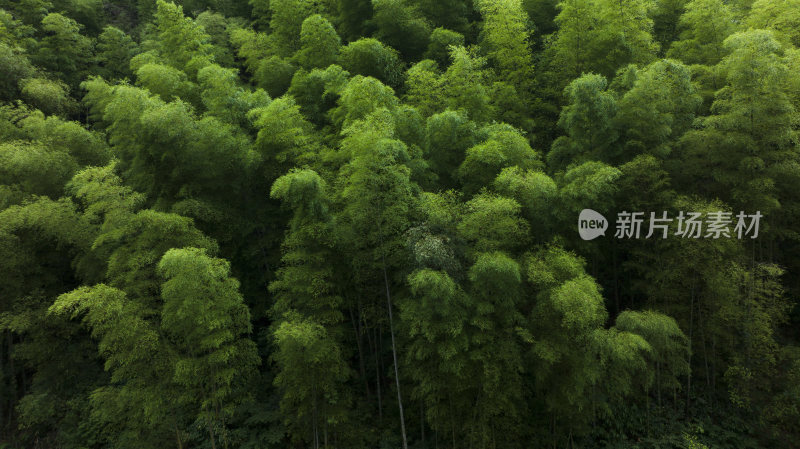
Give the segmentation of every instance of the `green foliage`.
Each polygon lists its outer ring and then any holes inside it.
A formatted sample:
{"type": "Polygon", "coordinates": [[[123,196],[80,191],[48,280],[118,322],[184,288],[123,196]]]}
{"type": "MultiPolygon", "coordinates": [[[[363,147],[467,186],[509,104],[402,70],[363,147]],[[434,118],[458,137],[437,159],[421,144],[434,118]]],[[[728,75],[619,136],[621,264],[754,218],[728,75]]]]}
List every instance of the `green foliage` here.
{"type": "Polygon", "coordinates": [[[253,75],[257,85],[268,93],[271,97],[275,98],[284,94],[289,87],[296,68],[289,61],[278,56],[272,56],[262,60],[255,71],[253,75]]]}
{"type": "Polygon", "coordinates": [[[670,60],[659,60],[641,69],[630,66],[620,72],[609,90],[604,76],[592,74],[584,75],[571,82],[564,91],[569,103],[562,109],[558,124],[568,135],[558,137],[553,143],[547,161],[556,168],[565,168],[568,163],[583,160],[598,160],[615,163],[623,163],[641,154],[652,154],[664,159],[669,155],[676,140],[689,130],[701,102],[688,68],[676,61],[670,60]]]}
{"type": "Polygon", "coordinates": [[[64,83],[45,79],[34,78],[20,80],[20,92],[23,99],[32,106],[49,115],[70,115],[77,107],[76,102],[68,95],[69,89],[64,83]]]}
{"type": "Polygon", "coordinates": [[[258,89],[251,91],[239,82],[236,70],[221,67],[216,64],[212,64],[200,70],[197,75],[199,87],[201,91],[200,98],[206,111],[205,115],[216,118],[230,124],[246,129],[251,125],[247,116],[250,111],[257,108],[267,106],[271,101],[268,94],[262,90],[258,89]]]}
{"type": "Polygon", "coordinates": [[[756,29],[770,29],[775,31],[776,37],[784,46],[793,45],[796,47],[800,46],[800,32],[798,32],[800,25],[800,5],[796,1],[778,2],[771,2],[762,0],[758,0],[753,2],[750,12],[747,18],[747,25],[756,29]]]}
{"type": "Polygon", "coordinates": [[[527,219],[531,226],[531,235],[540,242],[547,241],[554,230],[552,220],[549,216],[558,205],[558,189],[556,183],[543,172],[532,169],[525,170],[517,166],[511,166],[503,169],[494,181],[494,187],[500,194],[516,200],[522,208],[522,215],[527,219]]]}
{"type": "Polygon", "coordinates": [[[440,27],[433,30],[430,35],[430,42],[424,55],[424,58],[433,60],[441,67],[446,67],[449,63],[450,47],[463,47],[465,43],[465,39],[463,35],[457,32],[440,27]]]}
{"type": "Polygon", "coordinates": [[[100,235],[94,243],[95,247],[107,253],[108,267],[107,276],[111,284],[139,298],[140,304],[153,307],[159,292],[160,279],[156,272],[156,265],[165,252],[171,248],[189,246],[207,249],[213,252],[217,250],[217,243],[205,236],[194,227],[191,219],[177,215],[149,210],[142,210],[134,215],[130,215],[117,226],[100,235]],[[132,243],[124,245],[120,243],[128,241],[132,243]]]}
{"type": "Polygon", "coordinates": [[[353,41],[359,38],[370,34],[373,27],[369,20],[373,14],[372,0],[338,0],[336,3],[338,7],[338,21],[341,35],[348,41],[353,41]]]}
{"type": "Polygon", "coordinates": [[[410,275],[408,280],[413,297],[400,303],[400,316],[404,323],[408,323],[408,334],[411,341],[408,350],[408,373],[417,382],[412,397],[423,399],[425,406],[425,417],[433,429],[444,432],[454,430],[461,427],[469,409],[463,406],[466,398],[466,384],[470,381],[469,364],[469,333],[470,299],[446,273],[427,269],[416,271],[410,275]]]}
{"type": "Polygon", "coordinates": [[[700,150],[708,164],[699,163],[699,167],[717,166],[708,170],[706,176],[712,179],[708,186],[709,190],[734,206],[766,213],[779,207],[781,186],[776,185],[774,171],[776,167],[796,160],[789,149],[796,145],[797,111],[783,87],[794,76],[779,57],[780,45],[774,38],[772,32],[763,30],[752,30],[733,34],[725,40],[725,46],[730,52],[717,67],[725,76],[728,84],[717,91],[710,116],[703,118],[703,128],[686,133],[682,142],[693,149],[686,153],[691,160],[698,160],[700,150]]]}
{"type": "Polygon", "coordinates": [[[720,308],[720,317],[725,324],[738,322],[745,334],[735,344],[731,362],[724,374],[727,383],[731,401],[738,406],[752,407],[754,403],[764,400],[769,393],[763,388],[750,381],[753,377],[769,376],[773,373],[779,356],[773,330],[782,322],[789,306],[785,300],[783,289],[778,280],[783,272],[778,266],[761,264],[749,271],[733,268],[732,277],[739,290],[736,299],[720,308]]]}
{"type": "Polygon", "coordinates": [[[551,0],[523,0],[522,5],[532,23],[531,28],[539,35],[543,37],[551,34],[557,29],[554,20],[558,13],[557,5],[559,2],[551,0]]]}
{"type": "Polygon", "coordinates": [[[514,86],[521,95],[525,93],[532,79],[534,65],[529,48],[530,41],[526,15],[520,0],[481,1],[475,2],[484,19],[482,31],[482,45],[489,59],[495,66],[499,76],[506,82],[514,86]]]}
{"type": "Polygon", "coordinates": [[[442,79],[447,100],[445,104],[452,109],[457,110],[462,109],[467,112],[470,118],[476,121],[488,121],[492,114],[490,103],[489,91],[487,87],[487,74],[485,70],[486,60],[471,53],[463,47],[451,47],[451,63],[442,79]]]}
{"type": "Polygon", "coordinates": [[[271,178],[276,178],[282,173],[303,160],[306,153],[312,152],[314,142],[311,131],[311,124],[307,122],[300,112],[300,108],[294,102],[291,97],[283,97],[273,101],[266,107],[251,110],[250,116],[258,132],[254,147],[261,155],[263,159],[269,161],[267,176],[271,178]]]}
{"type": "Polygon", "coordinates": [[[431,162],[433,169],[438,176],[438,184],[445,188],[452,188],[457,185],[453,175],[466,156],[467,150],[475,144],[477,139],[477,126],[467,118],[464,113],[448,110],[431,116],[427,119],[425,132],[426,136],[426,156],[431,162]]]}
{"type": "Polygon", "coordinates": [[[450,47],[450,55],[452,62],[444,74],[440,74],[434,61],[424,60],[415,65],[408,71],[407,90],[407,100],[419,108],[424,115],[429,115],[449,109],[466,113],[469,118],[477,122],[486,122],[491,120],[495,114],[491,96],[493,92],[488,85],[490,74],[486,67],[486,59],[478,56],[463,47],[450,47]]]}
{"type": "Polygon", "coordinates": [[[667,59],[657,61],[636,72],[636,81],[618,102],[619,111],[615,117],[616,127],[620,129],[625,146],[619,150],[622,154],[621,159],[627,160],[640,154],[651,154],[664,158],[670,154],[672,144],[691,128],[697,111],[701,103],[701,99],[692,83],[689,69],[679,62],[667,59]]]}
{"type": "Polygon", "coordinates": [[[586,72],[593,72],[609,77],[618,69],[629,63],[646,63],[652,60],[658,47],[651,35],[653,24],[646,12],[651,8],[651,3],[645,0],[634,0],[622,3],[607,1],[567,0],[559,4],[560,11],[555,20],[558,29],[548,49],[552,69],[557,75],[562,87],[570,80],[586,72]]]}
{"type": "Polygon", "coordinates": [[[345,419],[347,411],[347,397],[342,397],[341,384],[349,377],[349,370],[342,358],[341,349],[332,341],[323,327],[309,320],[305,320],[297,315],[290,315],[275,331],[274,336],[277,349],[274,358],[281,370],[275,378],[275,384],[285,392],[281,402],[281,408],[286,414],[286,421],[295,440],[319,443],[321,427],[333,430],[345,419]]]}
{"type": "Polygon", "coordinates": [[[181,429],[185,432],[195,416],[202,415],[209,427],[211,440],[215,439],[212,422],[231,414],[237,392],[236,387],[258,361],[254,343],[241,336],[250,331],[249,314],[238,291],[238,282],[228,277],[228,265],[225,261],[208,257],[202,249],[170,249],[161,260],[158,270],[168,279],[163,285],[162,296],[164,301],[159,320],[154,320],[147,310],[128,300],[125,292],[103,284],[81,288],[60,296],[49,309],[50,314],[82,318],[98,342],[98,350],[106,361],[105,368],[111,372],[112,385],[96,389],[92,394],[92,406],[97,420],[118,431],[108,436],[120,447],[134,447],[142,429],[149,428],[145,444],[161,444],[172,436],[183,440],[181,429]]]}
{"type": "Polygon", "coordinates": [[[372,135],[365,133],[353,134],[351,138],[344,141],[343,145],[351,151],[352,161],[345,167],[346,179],[341,194],[346,203],[340,224],[349,228],[341,230],[352,240],[357,235],[354,249],[364,249],[371,253],[372,260],[376,263],[388,255],[399,256],[393,249],[399,244],[398,237],[408,228],[408,219],[413,203],[415,186],[410,181],[410,170],[406,164],[410,159],[407,146],[400,141],[388,138],[379,139],[375,144],[363,145],[362,140],[371,139],[372,135]]]}
{"type": "Polygon", "coordinates": [[[414,6],[406,0],[372,0],[374,12],[372,20],[377,30],[376,37],[401,53],[404,59],[411,61],[418,59],[428,46],[431,35],[431,27],[414,6]]]}
{"type": "Polygon", "coordinates": [[[528,225],[520,216],[520,205],[512,199],[502,197],[489,194],[480,194],[465,204],[465,216],[458,226],[459,234],[466,240],[471,243],[475,251],[486,252],[500,250],[509,250],[524,244],[528,225]]]}
{"type": "Polygon", "coordinates": [[[181,99],[191,104],[198,104],[198,98],[197,85],[189,80],[187,75],[183,71],[167,65],[148,63],[139,67],[136,71],[137,84],[145,88],[151,93],[159,96],[165,102],[170,102],[177,99],[181,99]]]}
{"type": "Polygon", "coordinates": [[[397,105],[398,101],[392,88],[383,84],[375,78],[357,75],[352,78],[342,87],[338,101],[339,106],[331,111],[334,122],[341,125],[344,130],[358,120],[363,119],[377,110],[384,109],[393,110],[397,105]]]}
{"type": "Polygon", "coordinates": [[[531,168],[541,168],[539,154],[531,148],[528,142],[519,131],[508,125],[490,125],[480,131],[486,137],[482,142],[468,149],[463,161],[458,170],[458,175],[463,181],[464,189],[468,192],[475,192],[490,184],[503,168],[514,166],[524,169],[531,168]]]}
{"type": "Polygon", "coordinates": [[[656,2],[649,14],[653,21],[653,37],[659,43],[659,47],[662,55],[666,52],[670,44],[678,39],[680,31],[678,27],[681,15],[685,12],[688,0],[661,0],[656,2]]]}
{"type": "Polygon", "coordinates": [[[230,31],[236,22],[228,19],[223,15],[217,12],[213,12],[206,10],[199,14],[195,20],[196,24],[200,25],[210,38],[210,43],[213,45],[212,50],[214,62],[222,66],[227,67],[235,66],[235,63],[230,35],[230,31]]]}
{"type": "Polygon", "coordinates": [[[268,34],[257,32],[249,28],[233,27],[229,32],[232,46],[236,49],[237,56],[244,60],[243,64],[250,73],[254,73],[262,59],[263,59],[273,54],[272,49],[272,45],[268,34]]]}
{"type": "Polygon", "coordinates": [[[245,138],[231,125],[227,125],[215,117],[197,118],[188,104],[179,101],[165,103],[145,90],[122,85],[110,87],[101,83],[86,84],[89,92],[90,105],[100,109],[103,118],[109,125],[109,139],[121,161],[121,168],[137,190],[150,194],[155,201],[170,202],[188,197],[211,199],[224,191],[226,186],[218,184],[210,190],[197,188],[202,184],[212,186],[200,180],[207,178],[223,178],[234,179],[252,161],[252,151],[245,138]],[[150,169],[156,168],[160,175],[150,169]]]}
{"type": "Polygon", "coordinates": [[[415,107],[425,116],[429,116],[442,111],[445,106],[445,94],[444,90],[445,86],[443,78],[439,71],[439,67],[435,61],[428,59],[421,61],[409,68],[406,74],[407,79],[406,84],[407,92],[405,98],[407,102],[415,107]]]}
{"type": "Polygon", "coordinates": [[[198,400],[208,423],[231,416],[236,395],[243,393],[236,388],[247,385],[247,378],[259,361],[255,345],[247,336],[252,330],[249,311],[239,291],[239,282],[230,277],[230,265],[226,260],[209,257],[204,250],[196,248],[173,248],[165,253],[158,264],[158,272],[167,280],[162,284],[161,295],[164,302],[161,312],[162,333],[172,346],[175,357],[173,381],[183,388],[184,400],[196,404],[198,400]]]}
{"type": "Polygon", "coordinates": [[[0,0],[0,448],[127,449],[422,448],[793,448],[800,435],[800,364],[799,335],[800,249],[800,52],[798,0],[183,0],[0,0]],[[609,223],[602,236],[585,242],[575,230],[576,220],[585,208],[600,212],[609,223]],[[644,212],[638,239],[616,234],[625,212],[644,212]],[[730,236],[711,237],[708,227],[714,213],[731,213],[730,236]],[[739,212],[760,215],[758,237],[735,230],[739,212]],[[706,234],[695,238],[678,232],[691,213],[699,213],[706,234]],[[650,219],[671,217],[664,239],[650,219]]]}
{"type": "Polygon", "coordinates": [[[21,80],[28,78],[36,72],[25,54],[5,43],[0,42],[0,97],[7,101],[17,96],[19,91],[18,85],[21,80]]]}
{"type": "Polygon", "coordinates": [[[335,62],[341,45],[341,41],[334,27],[324,18],[321,15],[317,14],[304,19],[301,29],[300,36],[300,49],[294,57],[300,66],[308,70],[319,67],[324,69],[335,62]]]}
{"type": "Polygon", "coordinates": [[[98,68],[96,73],[101,76],[108,79],[131,78],[131,73],[129,69],[131,59],[138,50],[137,46],[130,36],[123,31],[113,26],[107,26],[97,38],[96,51],[96,57],[98,68]]]}
{"type": "Polygon", "coordinates": [[[323,12],[318,2],[313,0],[269,0],[269,6],[271,13],[270,27],[271,31],[271,36],[274,40],[274,47],[279,55],[284,57],[288,57],[295,51],[299,50],[301,45],[301,40],[302,26],[305,20],[310,16],[323,12]]]}
{"type": "Polygon", "coordinates": [[[86,76],[89,62],[92,55],[92,44],[90,39],[80,34],[81,26],[73,20],[58,13],[50,13],[41,20],[41,27],[45,35],[39,44],[36,53],[32,55],[32,62],[56,74],[67,82],[68,86],[75,87],[86,76]]]}
{"type": "Polygon", "coordinates": [[[570,101],[562,110],[557,124],[566,131],[567,136],[561,136],[553,142],[551,150],[547,155],[548,163],[556,168],[563,169],[571,162],[583,160],[613,160],[614,152],[613,146],[619,134],[612,122],[618,110],[616,97],[607,90],[607,81],[602,75],[592,74],[585,74],[571,82],[565,89],[564,94],[570,101]]]}
{"type": "Polygon", "coordinates": [[[622,174],[620,170],[616,168],[597,161],[591,161],[572,167],[556,179],[559,186],[559,198],[561,206],[554,214],[558,217],[562,217],[566,222],[566,217],[574,217],[589,203],[598,211],[610,211],[614,201],[614,195],[618,188],[616,183],[622,174]]]}
{"type": "Polygon", "coordinates": [[[10,142],[0,144],[0,160],[2,164],[0,171],[0,178],[5,185],[16,186],[21,190],[30,194],[48,196],[54,199],[60,197],[64,185],[77,169],[77,165],[67,152],[51,149],[44,145],[38,143],[10,142]]]}
{"type": "Polygon", "coordinates": [[[210,38],[203,28],[190,18],[184,16],[182,7],[173,3],[168,3],[163,0],[157,0],[157,8],[154,19],[156,41],[151,44],[158,52],[160,58],[173,67],[184,72],[191,77],[194,77],[199,69],[213,61],[213,48],[210,42],[210,38]]]}
{"type": "Polygon", "coordinates": [[[680,387],[680,379],[689,373],[690,367],[688,363],[688,341],[675,320],[667,316],[651,311],[636,312],[632,311],[624,311],[616,318],[615,327],[621,331],[628,332],[638,335],[646,341],[652,349],[649,362],[654,365],[656,388],[666,390],[680,387]]]}
{"type": "Polygon", "coordinates": [[[371,76],[392,87],[397,87],[402,81],[402,63],[396,50],[386,46],[376,39],[370,38],[364,38],[353,42],[342,48],[339,58],[339,64],[346,70],[354,75],[371,76]]]}
{"type": "Polygon", "coordinates": [[[314,69],[310,72],[298,71],[293,78],[288,92],[300,106],[303,113],[311,122],[320,126],[328,120],[328,111],[335,106],[341,88],[346,84],[349,73],[345,71],[338,65],[332,65],[324,70],[314,69]]]}
{"type": "Polygon", "coordinates": [[[471,15],[471,10],[473,6],[472,2],[467,0],[413,0],[412,4],[418,7],[421,13],[436,27],[442,27],[454,30],[460,32],[465,32],[471,25],[470,21],[474,19],[471,15]]]}
{"type": "Polygon", "coordinates": [[[672,43],[667,54],[670,57],[676,58],[688,64],[703,64],[712,65],[718,63],[725,54],[722,44],[724,39],[735,30],[735,23],[729,7],[723,2],[716,0],[692,0],[686,4],[686,12],[680,17],[679,24],[680,33],[679,39],[672,43]]]}
{"type": "Polygon", "coordinates": [[[108,163],[111,157],[111,153],[101,133],[89,131],[77,122],[67,121],[55,116],[46,117],[39,111],[25,111],[25,116],[16,123],[15,132],[11,133],[19,139],[41,142],[52,149],[70,154],[79,165],[104,165],[108,163]]]}
{"type": "Polygon", "coordinates": [[[123,185],[122,180],[115,174],[115,162],[103,167],[90,167],[78,172],[66,186],[67,192],[81,208],[85,218],[94,224],[101,225],[101,231],[111,231],[123,225],[125,220],[143,204],[144,196],[123,185]]]}

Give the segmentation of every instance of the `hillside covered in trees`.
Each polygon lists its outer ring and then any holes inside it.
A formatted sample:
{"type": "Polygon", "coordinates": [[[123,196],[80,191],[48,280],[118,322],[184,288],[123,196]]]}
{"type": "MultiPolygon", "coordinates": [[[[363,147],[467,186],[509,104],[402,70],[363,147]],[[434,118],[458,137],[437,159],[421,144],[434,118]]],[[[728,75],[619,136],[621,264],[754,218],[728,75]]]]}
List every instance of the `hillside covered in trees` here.
{"type": "Polygon", "coordinates": [[[798,448],[800,431],[800,0],[249,0],[0,0],[0,449],[257,449],[798,448]]]}

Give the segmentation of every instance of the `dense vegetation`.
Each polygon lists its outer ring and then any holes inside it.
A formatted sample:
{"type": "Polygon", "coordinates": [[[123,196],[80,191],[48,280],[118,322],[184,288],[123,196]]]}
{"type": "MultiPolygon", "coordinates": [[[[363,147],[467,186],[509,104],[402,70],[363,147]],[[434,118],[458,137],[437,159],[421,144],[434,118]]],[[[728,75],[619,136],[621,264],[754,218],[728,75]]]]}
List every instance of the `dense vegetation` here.
{"type": "Polygon", "coordinates": [[[238,0],[0,0],[0,448],[492,448],[792,448],[800,441],[800,84],[800,0],[238,0]],[[612,225],[605,237],[583,242],[576,231],[578,213],[588,207],[613,220],[620,211],[763,213],[758,238],[614,238],[612,225]]]}

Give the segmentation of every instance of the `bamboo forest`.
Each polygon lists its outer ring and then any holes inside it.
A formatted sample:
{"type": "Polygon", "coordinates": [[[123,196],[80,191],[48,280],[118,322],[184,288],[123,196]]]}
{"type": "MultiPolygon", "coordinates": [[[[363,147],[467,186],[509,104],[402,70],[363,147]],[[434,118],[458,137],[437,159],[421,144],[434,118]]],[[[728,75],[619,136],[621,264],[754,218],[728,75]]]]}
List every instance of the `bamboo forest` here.
{"type": "Polygon", "coordinates": [[[800,447],[800,0],[0,0],[0,449],[795,449],[800,447]]]}

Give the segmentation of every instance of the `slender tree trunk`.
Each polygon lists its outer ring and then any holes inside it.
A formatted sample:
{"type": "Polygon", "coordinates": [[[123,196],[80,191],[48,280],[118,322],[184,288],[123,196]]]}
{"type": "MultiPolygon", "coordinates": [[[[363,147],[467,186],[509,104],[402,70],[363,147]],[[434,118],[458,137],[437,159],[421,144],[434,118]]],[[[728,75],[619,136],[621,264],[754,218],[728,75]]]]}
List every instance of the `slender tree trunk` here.
{"type": "Polygon", "coordinates": [[[216,449],[215,436],[214,438],[213,427],[210,417],[207,417],[207,422],[210,438],[211,445],[212,449],[216,449]]]}
{"type": "MultiPolygon", "coordinates": [[[[380,247],[382,268],[387,302],[389,322],[389,327],[391,338],[393,360],[397,393],[399,416],[400,420],[403,449],[408,449],[405,421],[400,384],[396,342],[395,338],[393,322],[393,309],[388,278],[387,267],[385,256],[385,250],[382,230],[381,219],[377,219],[379,243],[380,247]]],[[[381,204],[379,209],[383,210],[383,204],[381,204]]]]}
{"type": "Polygon", "coordinates": [[[451,422],[452,444],[452,449],[456,449],[456,439],[455,418],[453,410],[452,397],[453,396],[449,396],[449,403],[451,422]]]}
{"type": "MultiPolygon", "coordinates": [[[[263,226],[257,228],[257,234],[259,238],[258,246],[262,256],[263,269],[265,270],[265,274],[269,275],[270,271],[270,267],[268,262],[269,258],[267,251],[263,244],[264,236],[264,230],[263,226]]],[[[268,291],[268,283],[265,279],[265,286],[268,291]]]]}
{"type": "Polygon", "coordinates": [[[634,309],[635,309],[635,299],[636,301],[634,290],[635,289],[629,287],[634,284],[633,277],[632,273],[629,272],[627,277],[628,279],[627,285],[630,286],[627,288],[629,304],[627,308],[634,309]]]}
{"type": "Polygon", "coordinates": [[[318,415],[317,398],[316,383],[316,379],[314,379],[314,385],[312,390],[313,402],[313,413],[312,417],[313,421],[314,444],[314,448],[317,449],[319,448],[319,436],[318,415]]]}
{"type": "MultiPolygon", "coordinates": [[[[213,404],[214,410],[213,409],[215,421],[221,423],[221,431],[219,436],[222,441],[224,449],[228,449],[227,432],[225,425],[224,419],[221,415],[220,410],[220,404],[218,400],[214,400],[213,404]]],[[[213,393],[214,397],[218,397],[218,389],[216,383],[213,386],[213,393]]]]}
{"type": "MultiPolygon", "coordinates": [[[[712,390],[716,390],[716,338],[712,334],[712,355],[711,359],[712,379],[712,390]]],[[[714,396],[712,394],[712,399],[714,396]]]]}
{"type": "Polygon", "coordinates": [[[595,391],[595,385],[596,384],[592,383],[592,430],[594,430],[597,426],[597,406],[596,402],[597,398],[597,394],[595,391]]]}
{"type": "Polygon", "coordinates": [[[689,372],[687,378],[686,405],[686,412],[688,413],[690,405],[691,382],[692,376],[692,371],[691,367],[692,355],[693,323],[694,313],[695,287],[695,280],[693,276],[690,298],[690,310],[689,333],[689,340],[688,344],[689,350],[689,372]]]}
{"type": "Polygon", "coordinates": [[[174,425],[176,437],[178,449],[182,449],[182,441],[181,441],[179,429],[178,430],[177,424],[174,425]]]}
{"type": "Polygon", "coordinates": [[[9,399],[8,404],[9,413],[6,419],[6,427],[10,429],[12,421],[14,406],[18,399],[16,383],[16,377],[14,360],[13,349],[13,333],[9,330],[6,334],[7,343],[7,347],[9,379],[9,383],[8,388],[12,393],[9,399]]]}
{"type": "Polygon", "coordinates": [[[386,368],[384,364],[384,360],[382,356],[383,352],[383,330],[382,325],[384,324],[378,321],[378,326],[376,336],[377,348],[377,352],[379,356],[377,360],[380,365],[381,381],[385,383],[384,375],[386,372],[386,368]]]}
{"type": "Polygon", "coordinates": [[[28,384],[28,380],[26,371],[24,363],[20,368],[20,378],[21,376],[20,383],[20,397],[24,397],[25,396],[28,384]]]}
{"type": "MultiPolygon", "coordinates": [[[[11,400],[11,410],[13,410],[13,406],[17,401],[19,397],[18,394],[18,389],[16,383],[16,376],[14,359],[13,348],[13,332],[9,331],[7,334],[7,344],[9,364],[10,382],[12,383],[8,386],[13,392],[11,400]]],[[[11,414],[9,414],[9,424],[11,419],[11,414]]]]}
{"type": "Polygon", "coordinates": [[[390,332],[392,344],[392,350],[394,367],[400,420],[403,445],[403,449],[408,449],[403,408],[399,377],[399,372],[393,322],[392,304],[386,267],[385,259],[382,254],[383,269],[383,273],[386,291],[389,321],[390,332]]]}
{"type": "Polygon", "coordinates": [[[711,386],[709,363],[706,334],[707,333],[703,324],[702,311],[702,307],[698,307],[698,318],[700,327],[701,335],[701,339],[704,361],[704,365],[706,373],[706,379],[707,387],[711,386]]]}
{"type": "MultiPolygon", "coordinates": [[[[378,337],[376,328],[372,330],[375,333],[374,338],[371,343],[371,349],[374,348],[374,352],[376,375],[376,391],[379,421],[382,420],[382,398],[381,393],[380,374],[381,372],[379,360],[379,349],[377,339],[378,337]]],[[[369,337],[369,332],[367,332],[367,333],[369,337]]]]}
{"type": "Polygon", "coordinates": [[[648,390],[645,395],[646,403],[646,434],[648,438],[651,436],[650,425],[651,418],[650,417],[651,412],[650,407],[650,393],[648,390]]]}
{"type": "MultiPolygon", "coordinates": [[[[4,388],[5,386],[3,381],[6,376],[4,371],[5,367],[4,361],[5,355],[4,347],[3,343],[5,340],[6,331],[1,331],[0,336],[0,388],[4,388]]],[[[5,427],[4,422],[4,417],[5,399],[0,397],[0,441],[4,440],[4,431],[5,427]]]]}
{"type": "Polygon", "coordinates": [[[660,361],[656,363],[656,386],[657,396],[658,406],[661,407],[662,405],[660,383],[661,385],[660,378],[660,370],[661,366],[660,361]]]}
{"type": "Polygon", "coordinates": [[[673,387],[673,413],[677,414],[678,409],[677,392],[677,387],[673,387]]]}
{"type": "MultiPolygon", "coordinates": [[[[474,407],[473,405],[472,423],[470,431],[469,446],[470,449],[474,447],[478,425],[477,417],[478,413],[478,406],[480,398],[480,391],[476,396],[474,407]]],[[[485,428],[483,428],[483,422],[481,426],[482,427],[481,431],[485,434],[485,428]]]]}
{"type": "Polygon", "coordinates": [[[421,434],[421,438],[423,449],[425,446],[425,425],[424,408],[424,404],[422,400],[420,400],[420,414],[421,434]]]}
{"type": "Polygon", "coordinates": [[[619,278],[617,256],[617,252],[616,239],[612,239],[612,246],[613,268],[614,295],[615,305],[615,310],[617,316],[620,312],[619,283],[619,278]]]}
{"type": "Polygon", "coordinates": [[[349,309],[357,344],[358,355],[359,361],[359,365],[361,376],[364,382],[365,391],[367,402],[369,402],[371,397],[368,380],[366,375],[365,360],[364,362],[362,335],[361,320],[356,320],[355,314],[351,306],[349,309]]]}

